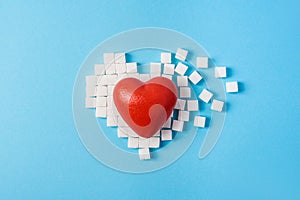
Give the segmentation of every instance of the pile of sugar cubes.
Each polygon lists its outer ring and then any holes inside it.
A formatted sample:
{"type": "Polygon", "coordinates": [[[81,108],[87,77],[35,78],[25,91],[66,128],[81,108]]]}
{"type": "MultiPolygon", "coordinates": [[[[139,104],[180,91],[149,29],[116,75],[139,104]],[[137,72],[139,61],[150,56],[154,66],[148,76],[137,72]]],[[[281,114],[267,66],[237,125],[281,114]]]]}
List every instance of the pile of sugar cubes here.
{"type": "MultiPolygon", "coordinates": [[[[104,64],[94,64],[94,75],[86,76],[86,95],[85,104],[86,108],[95,108],[95,117],[106,118],[107,127],[117,128],[117,136],[120,138],[128,138],[128,148],[137,148],[140,160],[146,160],[151,158],[150,148],[159,148],[162,141],[169,141],[174,139],[174,132],[180,132],[184,131],[184,123],[190,121],[190,112],[199,112],[198,99],[191,99],[191,89],[188,83],[196,85],[203,79],[201,75],[196,69],[187,76],[188,66],[184,63],[189,52],[184,49],[178,48],[175,57],[178,61],[176,65],[172,63],[172,54],[169,52],[161,52],[161,62],[156,62],[150,63],[150,73],[146,74],[138,73],[138,64],[135,62],[126,62],[126,57],[125,53],[104,53],[104,64]],[[174,109],[178,110],[178,116],[173,116],[173,113],[160,130],[150,138],[143,138],[138,135],[127,125],[118,112],[113,100],[113,94],[114,86],[122,79],[130,77],[136,78],[144,82],[158,76],[162,76],[176,82],[179,92],[179,96],[174,109]]],[[[208,103],[212,100],[211,106],[211,110],[219,112],[223,111],[224,102],[213,98],[213,93],[207,89],[203,89],[199,96],[200,101],[208,103]]],[[[198,115],[194,117],[194,127],[205,128],[206,117],[198,115]]],[[[208,57],[197,57],[197,68],[208,68],[208,57]]],[[[215,78],[226,78],[226,67],[215,67],[215,78]]],[[[238,82],[226,82],[226,92],[238,92],[238,82]]]]}

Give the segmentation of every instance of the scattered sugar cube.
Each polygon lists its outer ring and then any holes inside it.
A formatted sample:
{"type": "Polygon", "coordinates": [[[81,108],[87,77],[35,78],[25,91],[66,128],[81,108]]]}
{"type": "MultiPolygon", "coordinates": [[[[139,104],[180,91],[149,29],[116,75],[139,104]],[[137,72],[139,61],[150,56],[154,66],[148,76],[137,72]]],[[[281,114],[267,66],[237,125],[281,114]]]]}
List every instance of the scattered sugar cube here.
{"type": "Polygon", "coordinates": [[[211,106],[211,109],[215,111],[221,112],[223,109],[224,103],[225,102],[221,101],[214,99],[211,106]]]}
{"type": "Polygon", "coordinates": [[[191,96],[191,89],[188,87],[180,87],[180,98],[190,98],[191,96]]]}
{"type": "Polygon", "coordinates": [[[138,148],[138,138],[134,137],[128,137],[128,148],[138,148]]]}
{"type": "Polygon", "coordinates": [[[95,75],[104,75],[105,73],[105,65],[103,64],[95,64],[94,67],[94,71],[95,75]]]}
{"type": "Polygon", "coordinates": [[[95,116],[101,118],[106,118],[107,117],[106,110],[107,112],[107,108],[105,107],[96,107],[96,109],[95,116]]]}
{"type": "Polygon", "coordinates": [[[212,97],[214,95],[212,93],[205,89],[203,89],[199,96],[200,99],[206,103],[208,103],[212,97]]]}
{"type": "Polygon", "coordinates": [[[167,121],[166,121],[162,127],[165,128],[171,128],[171,117],[169,117],[167,121]]]}
{"type": "Polygon", "coordinates": [[[115,62],[114,58],[115,59],[114,53],[104,53],[103,57],[104,55],[104,64],[111,64],[115,62]]]}
{"type": "Polygon", "coordinates": [[[167,52],[163,52],[162,54],[161,52],[161,63],[171,63],[171,53],[167,52]]]}
{"type": "Polygon", "coordinates": [[[161,130],[161,140],[163,141],[167,141],[172,140],[172,131],[170,130],[161,130]]]}
{"type": "Polygon", "coordinates": [[[181,48],[178,48],[176,53],[175,58],[181,60],[181,61],[185,61],[188,53],[189,52],[181,48]]]}
{"type": "Polygon", "coordinates": [[[149,148],[149,144],[150,140],[147,138],[139,138],[139,148],[149,148]]]}
{"type": "Polygon", "coordinates": [[[115,65],[116,67],[116,73],[119,74],[123,74],[127,72],[127,68],[125,63],[119,63],[115,65]]]}
{"type": "Polygon", "coordinates": [[[166,74],[174,75],[172,74],[174,74],[174,70],[175,66],[174,64],[164,64],[164,69],[163,73],[166,74]]]}
{"type": "Polygon", "coordinates": [[[120,128],[119,127],[117,131],[118,137],[119,138],[126,138],[129,136],[120,128]]]}
{"type": "Polygon", "coordinates": [[[95,86],[87,85],[86,88],[86,95],[87,97],[96,96],[96,86],[94,85],[95,86]]]}
{"type": "Polygon", "coordinates": [[[181,132],[183,131],[183,127],[184,123],[183,121],[175,120],[173,120],[172,130],[176,131],[181,132]]]}
{"type": "Polygon", "coordinates": [[[187,76],[177,76],[177,86],[181,87],[184,86],[188,86],[188,81],[187,76]]]}
{"type": "Polygon", "coordinates": [[[161,63],[150,63],[150,73],[153,74],[161,74],[161,63]]]}
{"type": "Polygon", "coordinates": [[[158,137],[152,137],[150,138],[149,139],[149,148],[159,148],[160,146],[160,138],[158,137]]]}
{"type": "Polygon", "coordinates": [[[208,57],[197,57],[196,64],[197,68],[208,68],[208,57]]]}
{"type": "Polygon", "coordinates": [[[183,110],[185,109],[186,100],[179,99],[178,98],[174,108],[176,109],[183,110]]]}
{"type": "Polygon", "coordinates": [[[139,156],[140,160],[146,160],[150,159],[150,153],[149,148],[141,148],[143,149],[139,149],[138,153],[139,151],[139,156]]]}
{"type": "Polygon", "coordinates": [[[86,86],[92,86],[97,85],[98,77],[93,75],[89,75],[91,76],[87,76],[85,77],[86,81],[86,86]]]}
{"type": "Polygon", "coordinates": [[[189,67],[184,64],[180,62],[179,62],[176,67],[175,70],[175,72],[183,76],[187,70],[188,68],[189,67]]]}
{"type": "Polygon", "coordinates": [[[202,76],[196,71],[194,71],[189,77],[190,81],[194,84],[196,85],[201,79],[202,81],[202,76]]]}
{"type": "Polygon", "coordinates": [[[198,100],[188,100],[187,103],[187,110],[190,111],[198,111],[199,107],[198,102],[198,100]]]}
{"type": "Polygon", "coordinates": [[[178,116],[178,120],[181,121],[189,121],[189,111],[184,111],[180,110],[178,116]]]}
{"type": "Polygon", "coordinates": [[[127,71],[127,73],[137,73],[137,63],[135,62],[131,62],[133,63],[126,63],[127,71]]]}
{"type": "Polygon", "coordinates": [[[96,97],[96,106],[99,107],[106,107],[107,105],[107,97],[103,97],[99,96],[100,97],[96,97]]]}
{"type": "Polygon", "coordinates": [[[117,126],[117,116],[112,116],[114,115],[110,116],[108,114],[107,119],[107,126],[109,127],[113,127],[117,126]]]}
{"type": "Polygon", "coordinates": [[[150,81],[150,74],[140,74],[140,80],[144,82],[148,81],[149,79],[150,81]]]}
{"type": "Polygon", "coordinates": [[[234,82],[226,82],[226,91],[227,93],[231,93],[238,92],[238,82],[236,81],[232,81],[234,82]]]}
{"type": "Polygon", "coordinates": [[[126,60],[125,53],[116,53],[115,56],[114,60],[115,58],[115,63],[126,63],[126,60]]]}
{"type": "Polygon", "coordinates": [[[127,123],[125,122],[121,116],[118,116],[118,124],[117,122],[118,126],[119,127],[128,127],[127,123]]]}
{"type": "Polygon", "coordinates": [[[226,78],[227,76],[226,71],[226,67],[224,66],[220,67],[215,67],[215,77],[218,78],[226,78]]]}
{"type": "Polygon", "coordinates": [[[96,106],[96,98],[88,97],[85,99],[85,107],[88,108],[95,108],[96,106]]]}
{"type": "Polygon", "coordinates": [[[138,136],[130,127],[120,127],[122,130],[123,131],[129,136],[131,137],[138,138],[139,138],[139,134],[138,136]]]}
{"type": "Polygon", "coordinates": [[[195,116],[194,121],[194,126],[196,127],[200,127],[204,128],[205,127],[206,117],[200,116],[195,116]]]}
{"type": "Polygon", "coordinates": [[[97,85],[96,92],[96,96],[107,96],[108,95],[108,91],[107,86],[103,86],[99,85],[98,87],[97,85]]]}

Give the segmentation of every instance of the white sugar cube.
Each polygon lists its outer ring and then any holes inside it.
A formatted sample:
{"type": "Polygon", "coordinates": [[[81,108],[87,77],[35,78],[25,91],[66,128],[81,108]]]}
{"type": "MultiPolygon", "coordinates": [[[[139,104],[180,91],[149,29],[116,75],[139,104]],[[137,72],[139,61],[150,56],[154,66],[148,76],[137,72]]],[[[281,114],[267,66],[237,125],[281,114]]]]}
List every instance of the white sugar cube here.
{"type": "Polygon", "coordinates": [[[149,139],[149,148],[159,148],[160,144],[160,138],[158,137],[152,137],[150,138],[149,139]]]}
{"type": "Polygon", "coordinates": [[[140,74],[140,80],[144,82],[148,81],[149,79],[150,81],[150,74],[140,74]]]}
{"type": "Polygon", "coordinates": [[[179,99],[178,98],[174,108],[176,109],[183,110],[185,109],[186,100],[179,99]]]}
{"type": "Polygon", "coordinates": [[[99,85],[101,86],[97,86],[96,91],[96,96],[107,96],[108,95],[108,91],[107,86],[103,86],[99,85]]]}
{"type": "Polygon", "coordinates": [[[180,62],[179,62],[176,67],[175,70],[175,72],[183,76],[187,70],[188,68],[189,67],[184,64],[180,62]]]}
{"type": "Polygon", "coordinates": [[[118,116],[118,122],[117,123],[118,127],[128,127],[127,123],[125,122],[121,116],[118,116]]]}
{"type": "Polygon", "coordinates": [[[130,127],[120,127],[122,130],[123,131],[129,136],[131,137],[138,138],[139,138],[139,134],[138,136],[130,127]]]}
{"type": "Polygon", "coordinates": [[[172,75],[169,75],[164,74],[161,76],[169,79],[172,80],[172,75]]]}
{"type": "Polygon", "coordinates": [[[201,82],[202,76],[196,71],[194,71],[189,77],[190,81],[194,84],[196,85],[200,80],[201,82]]]}
{"type": "Polygon", "coordinates": [[[95,86],[87,85],[86,88],[86,95],[87,97],[96,96],[96,86],[94,85],[95,86]]]}
{"type": "Polygon", "coordinates": [[[85,107],[88,108],[95,108],[96,106],[96,98],[88,97],[85,99],[85,107]]]}
{"type": "Polygon", "coordinates": [[[232,81],[234,82],[226,82],[226,92],[231,93],[238,92],[238,82],[236,81],[232,81]]]}
{"type": "Polygon", "coordinates": [[[139,154],[140,161],[141,160],[146,160],[150,159],[150,153],[149,148],[143,148],[138,150],[139,154]]]}
{"type": "Polygon", "coordinates": [[[215,111],[221,112],[223,109],[224,103],[225,102],[221,101],[214,99],[211,106],[211,109],[215,111]]]}
{"type": "Polygon", "coordinates": [[[184,86],[188,86],[188,81],[187,76],[177,76],[177,86],[181,87],[184,86]]]}
{"type": "Polygon", "coordinates": [[[174,75],[172,74],[174,74],[174,70],[175,66],[174,64],[164,64],[164,69],[163,73],[166,74],[174,75]]]}
{"type": "Polygon", "coordinates": [[[160,77],[161,75],[157,73],[158,74],[150,74],[150,77],[151,79],[156,77],[160,77]]]}
{"type": "Polygon", "coordinates": [[[160,130],[159,130],[152,136],[155,137],[160,137],[160,130]]]}
{"type": "Polygon", "coordinates": [[[191,89],[188,87],[180,87],[180,98],[190,98],[191,96],[191,89]]]}
{"type": "Polygon", "coordinates": [[[118,79],[118,76],[115,74],[111,74],[113,75],[106,75],[107,79],[107,85],[115,85],[118,79]]]}
{"type": "Polygon", "coordinates": [[[161,130],[161,140],[164,141],[172,140],[172,131],[170,130],[161,130]]]}
{"type": "Polygon", "coordinates": [[[107,105],[107,97],[105,97],[97,96],[96,99],[96,106],[99,107],[106,107],[107,105]]]}
{"type": "Polygon", "coordinates": [[[127,138],[128,136],[122,129],[118,128],[117,132],[118,136],[118,138],[127,138]]]}
{"type": "Polygon", "coordinates": [[[107,126],[109,127],[113,127],[117,126],[117,116],[112,116],[114,115],[110,116],[108,114],[107,119],[107,126]]]}
{"type": "Polygon", "coordinates": [[[107,117],[106,110],[107,112],[107,108],[105,107],[96,107],[96,109],[95,116],[101,118],[106,118],[107,117]]]}
{"type": "Polygon", "coordinates": [[[150,63],[150,73],[153,74],[161,74],[161,63],[150,63]]]}
{"type": "Polygon", "coordinates": [[[166,121],[162,127],[167,128],[171,128],[171,117],[169,117],[167,121],[166,121]]]}
{"type": "Polygon", "coordinates": [[[127,72],[127,68],[125,63],[119,63],[115,65],[116,67],[116,73],[119,74],[123,74],[127,72]]]}
{"type": "Polygon", "coordinates": [[[218,78],[226,78],[227,77],[226,68],[227,67],[224,66],[220,67],[215,67],[215,77],[218,78]]]}
{"type": "Polygon", "coordinates": [[[108,95],[108,96],[112,96],[113,95],[113,91],[115,86],[110,85],[107,87],[108,95]]]}
{"type": "Polygon", "coordinates": [[[199,97],[203,102],[208,103],[212,97],[213,95],[211,92],[205,89],[203,89],[199,96],[199,97]]]}
{"type": "Polygon", "coordinates": [[[99,77],[97,83],[97,85],[103,85],[101,86],[106,85],[107,85],[107,75],[102,75],[100,76],[99,77]]]}
{"type": "Polygon", "coordinates": [[[149,146],[149,139],[147,138],[139,138],[139,148],[148,148],[149,146]]]}
{"type": "Polygon", "coordinates": [[[127,73],[137,73],[137,63],[135,62],[131,62],[133,63],[126,63],[127,71],[127,73]]]}
{"type": "Polygon", "coordinates": [[[178,48],[176,53],[175,58],[181,60],[181,61],[185,61],[188,53],[189,52],[181,48],[178,48]]]}
{"type": "Polygon", "coordinates": [[[194,126],[196,127],[200,127],[204,128],[205,126],[206,117],[200,116],[195,116],[194,121],[194,126]]]}
{"type": "Polygon", "coordinates": [[[184,131],[183,130],[184,122],[182,121],[177,120],[173,120],[172,130],[180,132],[184,131]]]}
{"type": "Polygon", "coordinates": [[[171,63],[171,53],[166,52],[162,52],[164,53],[161,53],[161,63],[171,63]]]}
{"type": "Polygon", "coordinates": [[[128,148],[138,148],[138,138],[132,137],[128,137],[128,148]]]}
{"type": "Polygon", "coordinates": [[[93,75],[89,75],[91,76],[87,76],[85,77],[86,81],[86,86],[92,86],[97,85],[98,77],[93,75]]]}
{"type": "Polygon", "coordinates": [[[103,57],[104,55],[104,64],[111,64],[115,62],[114,60],[115,58],[114,53],[104,53],[103,57]]]}
{"type": "Polygon", "coordinates": [[[180,110],[178,116],[178,120],[181,121],[189,121],[189,111],[184,111],[180,110]]]}
{"type": "Polygon", "coordinates": [[[198,100],[188,100],[187,103],[187,110],[190,111],[198,111],[199,107],[198,102],[198,100]]]}
{"type": "Polygon", "coordinates": [[[105,64],[105,73],[108,74],[115,74],[116,72],[116,64],[112,63],[113,64],[105,64]]]}
{"type": "Polygon", "coordinates": [[[208,68],[208,57],[197,57],[196,64],[197,68],[208,68]]]}
{"type": "Polygon", "coordinates": [[[95,64],[94,67],[94,71],[95,75],[104,75],[105,73],[105,65],[103,64],[95,64]]]}
{"type": "Polygon", "coordinates": [[[115,63],[126,63],[126,60],[125,53],[115,53],[115,63]]]}

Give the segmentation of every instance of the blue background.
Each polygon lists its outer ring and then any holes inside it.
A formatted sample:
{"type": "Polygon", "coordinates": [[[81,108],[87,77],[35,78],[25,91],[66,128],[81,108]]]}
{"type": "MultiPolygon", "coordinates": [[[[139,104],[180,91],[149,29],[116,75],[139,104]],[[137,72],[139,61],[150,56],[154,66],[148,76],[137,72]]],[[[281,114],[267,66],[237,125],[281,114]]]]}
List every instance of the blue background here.
{"type": "Polygon", "coordinates": [[[181,199],[299,199],[300,159],[299,96],[299,57],[300,35],[299,10],[300,4],[296,1],[191,1],[155,1],[143,2],[130,0],[124,1],[105,1],[70,1],[66,3],[59,1],[0,1],[0,64],[1,70],[0,89],[1,93],[0,144],[0,199],[181,199]],[[81,143],[74,126],[72,112],[72,96],[73,84],[80,65],[91,50],[99,43],[112,35],[126,30],[146,26],[155,26],[174,29],[190,36],[203,45],[217,64],[223,64],[232,69],[232,74],[227,80],[239,80],[244,84],[245,90],[237,95],[228,95],[227,100],[230,104],[222,136],[211,154],[203,160],[197,159],[201,137],[197,137],[189,150],[174,164],[164,169],[153,173],[136,175],[119,172],[102,165],[89,154],[81,143]]]}

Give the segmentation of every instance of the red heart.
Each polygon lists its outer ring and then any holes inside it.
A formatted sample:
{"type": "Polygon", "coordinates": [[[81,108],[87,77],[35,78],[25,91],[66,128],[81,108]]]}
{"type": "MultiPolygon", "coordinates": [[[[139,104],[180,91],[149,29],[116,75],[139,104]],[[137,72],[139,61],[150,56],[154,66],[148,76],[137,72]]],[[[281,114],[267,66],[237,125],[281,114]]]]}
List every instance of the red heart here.
{"type": "Polygon", "coordinates": [[[139,135],[144,138],[148,138],[154,135],[162,126],[167,120],[170,116],[176,103],[177,99],[177,89],[173,82],[167,78],[161,77],[156,77],[144,83],[137,79],[133,78],[127,78],[122,80],[117,83],[114,89],[113,94],[113,99],[118,111],[126,123],[139,135]]]}

